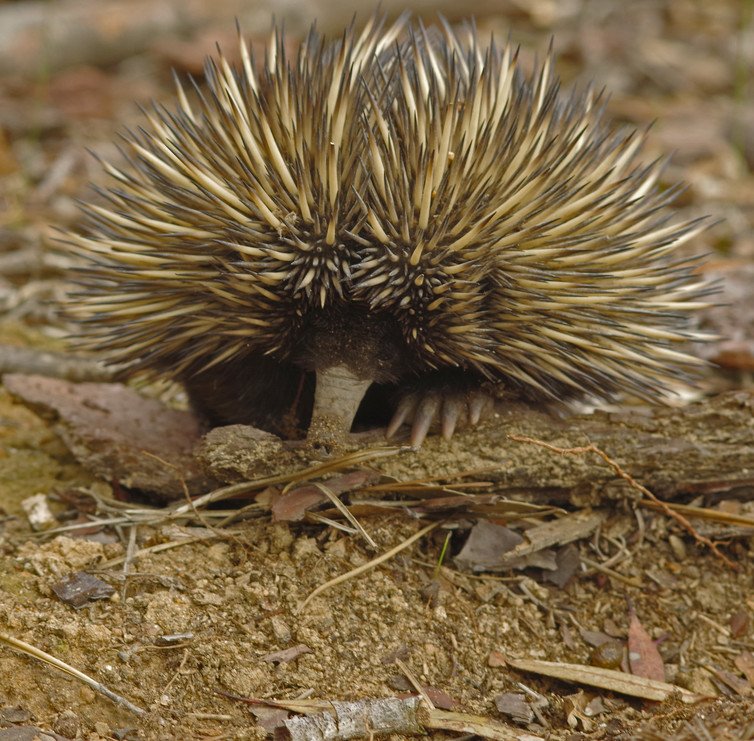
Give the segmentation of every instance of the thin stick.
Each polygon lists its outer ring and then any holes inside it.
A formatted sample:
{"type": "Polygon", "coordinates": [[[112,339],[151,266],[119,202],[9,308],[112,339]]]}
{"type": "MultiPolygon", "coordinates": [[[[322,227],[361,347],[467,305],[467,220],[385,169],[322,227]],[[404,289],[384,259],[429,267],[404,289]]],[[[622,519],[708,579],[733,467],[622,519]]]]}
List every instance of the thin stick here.
{"type": "Polygon", "coordinates": [[[0,642],[5,644],[25,654],[33,657],[56,668],[88,685],[93,689],[135,714],[141,716],[146,714],[145,710],[135,705],[123,697],[113,692],[97,681],[66,663],[36,647],[21,640],[0,632],[0,642]]]}
{"type": "Polygon", "coordinates": [[[376,543],[357,519],[331,489],[321,482],[313,482],[315,487],[319,489],[326,496],[338,510],[362,536],[373,550],[377,550],[378,547],[376,543]]]}
{"type": "Polygon", "coordinates": [[[409,668],[401,659],[397,658],[395,662],[402,671],[415,690],[419,693],[429,708],[433,710],[436,709],[434,704],[409,668]]]}
{"type": "Polygon", "coordinates": [[[442,523],[438,521],[430,524],[389,551],[379,556],[365,564],[335,578],[319,586],[308,596],[297,610],[297,612],[301,612],[312,599],[328,589],[353,577],[372,569],[396,555],[407,547],[421,538],[442,523]]]}
{"type": "MultiPolygon", "coordinates": [[[[134,561],[146,555],[161,552],[193,543],[217,539],[219,536],[212,532],[206,535],[190,537],[177,541],[172,541],[143,548],[136,551],[131,555],[134,561]]],[[[120,556],[108,560],[99,564],[97,569],[100,571],[112,568],[124,562],[126,556],[120,556]]]]}
{"type": "Polygon", "coordinates": [[[738,570],[738,566],[725,555],[712,540],[698,532],[688,520],[678,512],[673,510],[671,506],[657,497],[649,490],[637,481],[606,453],[594,444],[571,448],[562,448],[531,437],[520,435],[509,435],[508,437],[515,441],[533,444],[562,455],[579,455],[589,452],[595,453],[611,468],[616,475],[624,480],[634,489],[650,500],[668,517],[676,521],[698,542],[706,546],[731,569],[738,570]]]}

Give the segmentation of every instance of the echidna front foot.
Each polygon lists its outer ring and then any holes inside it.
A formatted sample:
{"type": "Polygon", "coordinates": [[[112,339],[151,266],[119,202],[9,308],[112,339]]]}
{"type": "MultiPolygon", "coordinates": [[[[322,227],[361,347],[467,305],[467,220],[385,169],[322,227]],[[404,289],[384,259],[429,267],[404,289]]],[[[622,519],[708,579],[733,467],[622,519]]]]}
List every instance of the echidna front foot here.
{"type": "Polygon", "coordinates": [[[401,399],[391,420],[386,429],[386,438],[392,438],[403,424],[411,425],[410,440],[412,447],[420,448],[432,426],[438,425],[444,439],[449,440],[457,428],[476,425],[494,410],[494,398],[480,388],[465,390],[433,389],[409,393],[401,399]]]}

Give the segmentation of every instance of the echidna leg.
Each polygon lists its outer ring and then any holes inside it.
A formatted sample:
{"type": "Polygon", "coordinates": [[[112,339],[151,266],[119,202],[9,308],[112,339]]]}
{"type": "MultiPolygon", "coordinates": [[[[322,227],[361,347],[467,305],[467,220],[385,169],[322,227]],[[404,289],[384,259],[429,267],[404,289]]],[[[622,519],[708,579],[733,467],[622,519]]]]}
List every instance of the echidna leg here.
{"type": "Polygon", "coordinates": [[[438,424],[444,439],[449,440],[458,427],[476,426],[482,418],[488,416],[494,409],[494,398],[480,388],[462,391],[432,390],[409,393],[401,399],[386,430],[386,437],[392,438],[403,424],[411,425],[410,443],[414,447],[420,447],[433,425],[438,424]]]}
{"type": "Polygon", "coordinates": [[[349,367],[338,365],[319,370],[316,375],[316,384],[313,409],[307,437],[307,441],[314,446],[331,450],[343,441],[350,430],[360,404],[367,390],[371,384],[371,380],[358,377],[349,367]]]}

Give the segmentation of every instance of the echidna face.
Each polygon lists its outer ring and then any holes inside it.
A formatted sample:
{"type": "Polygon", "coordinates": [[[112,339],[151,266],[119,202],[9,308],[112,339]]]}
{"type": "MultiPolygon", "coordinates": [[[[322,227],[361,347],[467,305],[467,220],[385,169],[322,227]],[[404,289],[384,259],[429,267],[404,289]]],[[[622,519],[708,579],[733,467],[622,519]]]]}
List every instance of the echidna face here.
{"type": "Polygon", "coordinates": [[[584,393],[605,397],[618,390],[649,396],[668,390],[682,369],[697,362],[677,348],[697,336],[688,320],[706,292],[688,261],[671,254],[702,226],[697,222],[673,224],[665,208],[675,191],[660,194],[655,187],[661,165],[640,166],[635,159],[643,137],[609,130],[589,94],[561,96],[548,59],[530,78],[520,74],[511,48],[483,47],[472,32],[462,38],[449,28],[408,27],[404,17],[387,29],[374,17],[360,35],[350,28],[340,40],[328,44],[312,30],[293,62],[285,58],[282,35],[274,33],[260,73],[241,41],[242,69],[235,72],[222,57],[207,66],[207,87],[192,105],[181,88],[175,113],[156,107],[148,117],[151,128],[130,135],[128,167],[105,166],[117,183],[101,194],[107,203],[87,206],[88,233],[70,240],[88,260],[78,311],[86,316],[88,343],[131,368],[169,373],[213,394],[246,394],[237,385],[258,385],[267,397],[279,388],[283,407],[334,367],[340,384],[352,384],[354,401],[372,381],[405,382],[452,368],[514,388],[528,396],[557,399],[584,393]]]}

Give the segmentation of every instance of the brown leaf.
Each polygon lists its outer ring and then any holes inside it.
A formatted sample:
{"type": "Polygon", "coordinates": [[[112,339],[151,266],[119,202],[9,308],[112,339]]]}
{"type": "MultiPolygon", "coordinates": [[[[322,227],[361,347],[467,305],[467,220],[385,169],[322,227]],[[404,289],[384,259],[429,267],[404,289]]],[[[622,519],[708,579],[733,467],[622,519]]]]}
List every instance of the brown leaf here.
{"type": "Polygon", "coordinates": [[[743,651],[742,653],[735,657],[734,662],[735,666],[743,673],[751,686],[754,686],[754,654],[748,651],[743,651]]]}
{"type": "Polygon", "coordinates": [[[634,610],[629,610],[628,653],[630,670],[633,675],[662,682],[666,681],[664,663],[656,645],[639,620],[634,610]]]}
{"type": "MultiPolygon", "coordinates": [[[[305,515],[307,510],[329,499],[322,489],[313,485],[304,485],[295,488],[276,498],[271,507],[273,521],[300,521],[305,515]]],[[[356,471],[345,474],[334,476],[324,483],[331,492],[337,496],[361,487],[368,483],[373,482],[377,477],[374,472],[364,471],[356,471]]]]}
{"type": "Polygon", "coordinates": [[[731,637],[736,638],[740,638],[746,635],[749,629],[749,613],[745,608],[741,608],[731,616],[729,623],[730,627],[731,637]]]}
{"type": "Polygon", "coordinates": [[[444,710],[453,710],[459,707],[461,705],[446,692],[437,688],[426,686],[422,686],[422,690],[435,706],[444,710]]]}

